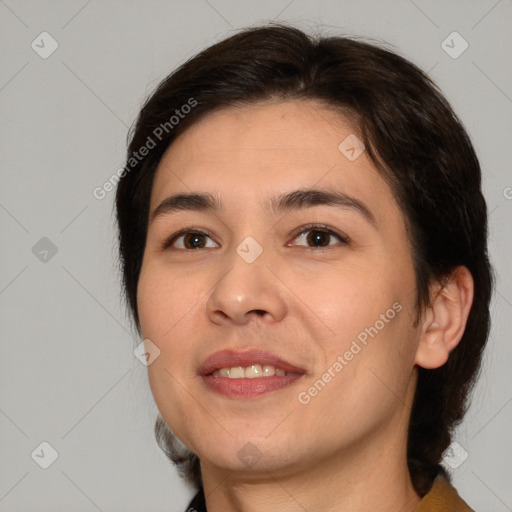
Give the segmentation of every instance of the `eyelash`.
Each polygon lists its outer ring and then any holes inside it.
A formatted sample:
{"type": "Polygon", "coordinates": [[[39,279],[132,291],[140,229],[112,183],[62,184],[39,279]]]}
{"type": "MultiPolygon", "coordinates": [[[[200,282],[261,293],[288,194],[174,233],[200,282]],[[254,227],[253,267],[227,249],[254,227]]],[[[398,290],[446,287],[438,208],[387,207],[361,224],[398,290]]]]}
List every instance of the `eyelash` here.
{"type": "MultiPolygon", "coordinates": [[[[307,224],[294,231],[293,240],[294,240],[301,235],[312,231],[316,231],[333,236],[339,239],[342,244],[347,244],[351,241],[348,237],[339,233],[328,225],[320,224],[307,224]]],[[[212,233],[206,229],[189,227],[190,228],[184,228],[173,234],[164,241],[161,247],[162,250],[166,250],[172,247],[173,244],[182,236],[188,234],[194,234],[203,235],[212,238],[212,233]]],[[[306,248],[317,250],[320,249],[325,249],[331,247],[331,245],[326,246],[320,246],[316,247],[312,246],[307,246],[306,248]]],[[[175,249],[177,250],[192,251],[197,249],[181,249],[175,249]]]]}

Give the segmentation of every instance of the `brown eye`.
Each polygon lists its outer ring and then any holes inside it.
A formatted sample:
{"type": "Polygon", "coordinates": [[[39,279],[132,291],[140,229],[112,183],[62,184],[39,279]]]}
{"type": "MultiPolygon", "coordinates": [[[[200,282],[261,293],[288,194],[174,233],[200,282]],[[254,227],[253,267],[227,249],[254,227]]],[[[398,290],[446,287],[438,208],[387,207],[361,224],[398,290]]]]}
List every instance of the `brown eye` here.
{"type": "Polygon", "coordinates": [[[164,248],[171,248],[183,250],[193,250],[218,247],[217,245],[207,234],[194,231],[184,231],[186,232],[181,232],[173,236],[170,241],[164,244],[164,248]]]}
{"type": "Polygon", "coordinates": [[[190,233],[183,236],[183,242],[184,246],[188,249],[194,249],[203,248],[205,245],[205,236],[202,234],[194,233],[190,233]]]}
{"type": "Polygon", "coordinates": [[[320,248],[335,245],[340,242],[343,243],[347,243],[347,240],[329,229],[323,228],[321,229],[317,228],[315,229],[309,229],[302,232],[295,238],[295,242],[293,245],[307,246],[313,248],[320,248]]]}
{"type": "Polygon", "coordinates": [[[329,245],[330,237],[331,239],[331,234],[323,231],[315,231],[311,230],[306,238],[308,243],[313,246],[324,246],[329,245]]]}

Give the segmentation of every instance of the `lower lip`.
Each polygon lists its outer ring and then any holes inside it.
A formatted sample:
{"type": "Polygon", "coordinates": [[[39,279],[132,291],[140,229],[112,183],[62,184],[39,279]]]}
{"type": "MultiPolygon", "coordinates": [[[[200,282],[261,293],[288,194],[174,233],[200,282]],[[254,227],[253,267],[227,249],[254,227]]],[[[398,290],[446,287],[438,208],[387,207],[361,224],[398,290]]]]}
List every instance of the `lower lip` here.
{"type": "Polygon", "coordinates": [[[231,398],[253,398],[270,392],[279,390],[288,387],[302,377],[301,373],[292,375],[252,378],[237,378],[233,379],[226,377],[215,377],[212,375],[203,376],[203,380],[209,388],[213,391],[231,398]]]}

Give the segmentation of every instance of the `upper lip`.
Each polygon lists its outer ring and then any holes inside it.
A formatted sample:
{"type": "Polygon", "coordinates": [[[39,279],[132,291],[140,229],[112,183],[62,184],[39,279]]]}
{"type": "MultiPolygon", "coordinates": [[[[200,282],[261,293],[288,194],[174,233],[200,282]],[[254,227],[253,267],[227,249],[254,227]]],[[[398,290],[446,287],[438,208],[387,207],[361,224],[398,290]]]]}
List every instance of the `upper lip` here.
{"type": "Polygon", "coordinates": [[[205,359],[198,369],[198,374],[204,376],[210,374],[214,371],[223,368],[228,368],[240,366],[245,367],[253,364],[270,365],[283,370],[288,373],[293,373],[304,374],[305,370],[292,364],[281,358],[269,352],[256,349],[251,349],[242,351],[229,349],[216,352],[205,359]]]}

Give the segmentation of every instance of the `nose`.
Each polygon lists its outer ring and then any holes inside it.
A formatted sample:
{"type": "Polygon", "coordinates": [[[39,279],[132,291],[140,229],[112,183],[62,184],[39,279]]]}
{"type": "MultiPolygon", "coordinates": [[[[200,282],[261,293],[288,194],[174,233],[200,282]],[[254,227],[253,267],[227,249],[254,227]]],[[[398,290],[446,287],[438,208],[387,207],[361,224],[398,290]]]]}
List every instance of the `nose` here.
{"type": "Polygon", "coordinates": [[[220,277],[214,286],[206,304],[206,309],[208,317],[212,322],[218,325],[243,325],[253,321],[259,321],[269,324],[280,321],[285,317],[287,309],[285,298],[286,289],[280,280],[276,278],[276,273],[271,271],[262,257],[252,263],[247,263],[238,254],[234,254],[230,261],[229,269],[220,277]]]}

